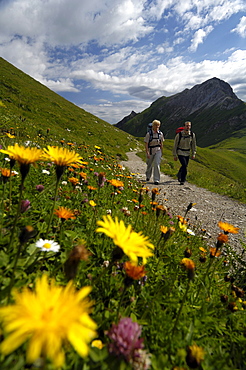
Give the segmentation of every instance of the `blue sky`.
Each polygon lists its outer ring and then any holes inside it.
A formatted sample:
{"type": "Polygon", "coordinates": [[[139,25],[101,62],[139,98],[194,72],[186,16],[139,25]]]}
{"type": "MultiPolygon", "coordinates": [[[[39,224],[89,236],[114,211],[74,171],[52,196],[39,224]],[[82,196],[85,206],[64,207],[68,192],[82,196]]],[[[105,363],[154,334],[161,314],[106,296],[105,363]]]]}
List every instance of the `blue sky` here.
{"type": "Polygon", "coordinates": [[[0,0],[0,55],[15,66],[73,103],[112,124],[116,123],[133,110],[138,113],[142,111],[161,96],[169,96],[201,83],[212,77],[217,77],[229,83],[239,98],[246,102],[246,0],[158,0],[154,1],[136,0],[0,0]]]}

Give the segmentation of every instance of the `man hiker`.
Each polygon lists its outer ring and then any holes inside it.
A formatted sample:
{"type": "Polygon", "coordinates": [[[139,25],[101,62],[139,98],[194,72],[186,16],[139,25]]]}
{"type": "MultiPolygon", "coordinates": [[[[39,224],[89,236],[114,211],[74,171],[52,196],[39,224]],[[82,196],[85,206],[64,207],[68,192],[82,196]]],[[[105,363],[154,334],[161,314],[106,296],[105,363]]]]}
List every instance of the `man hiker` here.
{"type": "Polygon", "coordinates": [[[195,135],[191,130],[191,122],[187,121],[185,124],[184,129],[176,134],[174,142],[173,151],[174,161],[177,161],[177,157],[179,159],[181,166],[178,173],[178,180],[180,183],[180,185],[184,185],[185,181],[186,181],[187,169],[190,157],[191,155],[191,159],[194,159],[196,154],[196,139],[195,135]]]}

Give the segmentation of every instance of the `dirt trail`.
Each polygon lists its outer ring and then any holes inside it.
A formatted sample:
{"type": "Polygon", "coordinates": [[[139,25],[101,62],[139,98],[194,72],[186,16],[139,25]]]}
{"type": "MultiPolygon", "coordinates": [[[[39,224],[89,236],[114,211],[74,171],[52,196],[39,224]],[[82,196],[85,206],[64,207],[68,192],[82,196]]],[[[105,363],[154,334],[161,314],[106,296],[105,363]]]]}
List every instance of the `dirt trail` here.
{"type": "MultiPolygon", "coordinates": [[[[242,250],[242,240],[246,248],[246,239],[245,235],[246,229],[246,204],[239,203],[225,196],[219,195],[202,188],[196,186],[187,182],[182,187],[178,181],[162,173],[160,183],[158,187],[160,190],[160,195],[158,195],[158,202],[163,204],[170,208],[170,212],[174,215],[184,215],[186,209],[190,202],[196,203],[192,209],[188,212],[189,221],[194,230],[198,227],[200,229],[206,229],[208,241],[213,247],[220,230],[217,224],[219,220],[230,223],[235,226],[240,228],[238,235],[230,234],[230,245],[240,251],[242,250]]],[[[122,161],[121,165],[128,168],[132,173],[136,174],[137,179],[141,181],[145,181],[146,163],[136,155],[136,151],[127,153],[128,161],[122,161]]],[[[156,187],[151,180],[146,184],[150,188],[156,187]]]]}

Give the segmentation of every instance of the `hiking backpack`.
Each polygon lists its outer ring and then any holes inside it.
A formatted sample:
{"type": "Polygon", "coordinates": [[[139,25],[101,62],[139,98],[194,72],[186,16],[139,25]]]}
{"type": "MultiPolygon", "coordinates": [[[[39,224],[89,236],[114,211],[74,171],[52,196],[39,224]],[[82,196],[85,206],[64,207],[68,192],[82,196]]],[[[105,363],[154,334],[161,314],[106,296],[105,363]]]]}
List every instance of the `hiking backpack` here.
{"type": "Polygon", "coordinates": [[[185,127],[180,127],[176,129],[176,134],[177,134],[185,129],[185,127]]]}
{"type": "MultiPolygon", "coordinates": [[[[181,140],[182,136],[181,132],[186,128],[184,127],[180,127],[176,129],[176,134],[179,134],[179,138],[177,148],[179,147],[179,144],[181,140]]],[[[194,132],[190,131],[190,135],[189,135],[191,138],[191,143],[193,138],[193,133],[194,132]]]]}
{"type": "Polygon", "coordinates": [[[160,135],[163,133],[159,130],[157,131],[158,137],[159,138],[155,138],[155,140],[159,140],[159,144],[152,146],[150,144],[153,139],[153,131],[151,126],[148,131],[149,135],[149,138],[148,147],[150,151],[150,154],[152,154],[152,148],[159,147],[161,146],[160,135]]]}
{"type": "Polygon", "coordinates": [[[152,129],[152,122],[148,124],[147,129],[147,133],[151,131],[152,129]]]}

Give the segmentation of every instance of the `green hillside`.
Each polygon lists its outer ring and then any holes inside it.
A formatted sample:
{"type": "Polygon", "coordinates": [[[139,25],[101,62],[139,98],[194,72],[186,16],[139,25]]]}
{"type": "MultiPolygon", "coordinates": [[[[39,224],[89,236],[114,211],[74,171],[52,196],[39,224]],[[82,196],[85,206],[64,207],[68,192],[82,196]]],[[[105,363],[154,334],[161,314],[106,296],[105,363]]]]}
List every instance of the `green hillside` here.
{"type": "Polygon", "coordinates": [[[118,156],[120,158],[125,158],[125,154],[129,149],[138,145],[138,141],[130,135],[89,113],[63,98],[32,78],[10,64],[2,58],[0,58],[0,107],[1,125],[0,127],[3,131],[12,129],[11,132],[15,132],[21,140],[25,139],[27,134],[33,138],[41,138],[46,142],[50,140],[60,140],[65,139],[72,142],[75,141],[82,144],[100,145],[105,153],[118,156]],[[47,135],[47,129],[49,129],[49,135],[47,135]]]}

